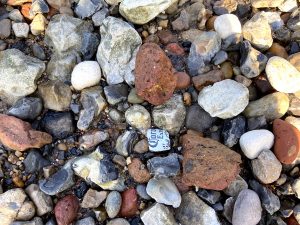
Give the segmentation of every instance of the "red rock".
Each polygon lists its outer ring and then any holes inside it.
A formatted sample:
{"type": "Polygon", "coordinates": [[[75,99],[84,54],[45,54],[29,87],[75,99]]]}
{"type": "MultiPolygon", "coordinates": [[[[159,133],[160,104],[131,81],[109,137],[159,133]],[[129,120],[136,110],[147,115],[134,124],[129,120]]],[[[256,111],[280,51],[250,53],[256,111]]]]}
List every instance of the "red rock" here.
{"type": "Polygon", "coordinates": [[[25,3],[30,3],[33,1],[31,0],[8,0],[7,3],[7,5],[16,6],[23,5],[25,3]]]}
{"type": "Polygon", "coordinates": [[[137,93],[140,97],[154,105],[160,105],[166,102],[172,96],[176,86],[176,76],[174,76],[172,63],[161,48],[157,44],[151,43],[144,43],[140,48],[137,54],[136,60],[135,73],[135,86],[137,90],[137,93]]]}
{"type": "Polygon", "coordinates": [[[21,12],[24,17],[30,20],[32,20],[34,17],[30,15],[30,13],[31,3],[25,3],[27,4],[23,4],[21,7],[21,12]]]}
{"type": "Polygon", "coordinates": [[[190,133],[183,136],[182,139],[182,145],[184,150],[183,155],[183,181],[189,186],[195,186],[206,189],[217,190],[222,190],[228,186],[236,177],[239,173],[240,170],[241,156],[227,147],[216,141],[209,138],[204,138],[199,135],[194,134],[190,133]]]}
{"type": "Polygon", "coordinates": [[[177,90],[184,89],[188,88],[190,85],[191,78],[190,77],[187,73],[183,72],[175,72],[174,74],[177,78],[176,77],[177,81],[176,88],[177,90]]]}
{"type": "Polygon", "coordinates": [[[120,216],[123,217],[131,217],[135,216],[138,211],[138,199],[137,192],[134,188],[130,188],[122,193],[122,203],[120,212],[120,216]]]}
{"type": "Polygon", "coordinates": [[[176,43],[171,43],[166,46],[166,51],[171,54],[176,55],[184,55],[185,53],[184,49],[178,44],[176,43]]]}
{"type": "Polygon", "coordinates": [[[145,165],[142,163],[140,159],[136,158],[134,158],[128,166],[128,171],[131,177],[133,177],[134,181],[138,183],[145,183],[149,181],[151,177],[151,176],[145,165]]]}
{"type": "Polygon", "coordinates": [[[195,87],[198,91],[200,91],[206,86],[211,85],[224,79],[224,76],[222,71],[220,70],[213,70],[206,73],[193,77],[192,80],[195,87]]]}
{"type": "Polygon", "coordinates": [[[280,119],[275,119],[273,123],[273,132],[275,136],[274,152],[279,161],[284,164],[292,164],[295,160],[300,159],[300,133],[298,129],[292,125],[285,121],[280,119]]]}
{"type": "Polygon", "coordinates": [[[30,124],[12,116],[8,116],[0,113],[0,142],[5,146],[13,150],[20,151],[24,151],[30,148],[40,148],[43,146],[52,142],[52,136],[47,133],[33,130],[30,124]]]}
{"type": "Polygon", "coordinates": [[[166,30],[161,30],[157,32],[157,35],[160,40],[161,43],[165,45],[169,43],[176,42],[177,42],[177,37],[170,32],[172,31],[166,30]]]}
{"type": "Polygon", "coordinates": [[[291,216],[288,218],[286,220],[287,225],[299,225],[299,224],[293,214],[292,216],[291,216]]]}
{"type": "Polygon", "coordinates": [[[68,195],[58,201],[55,207],[54,211],[56,219],[58,225],[69,225],[76,219],[78,210],[79,210],[79,202],[77,198],[73,195],[68,195]]]}

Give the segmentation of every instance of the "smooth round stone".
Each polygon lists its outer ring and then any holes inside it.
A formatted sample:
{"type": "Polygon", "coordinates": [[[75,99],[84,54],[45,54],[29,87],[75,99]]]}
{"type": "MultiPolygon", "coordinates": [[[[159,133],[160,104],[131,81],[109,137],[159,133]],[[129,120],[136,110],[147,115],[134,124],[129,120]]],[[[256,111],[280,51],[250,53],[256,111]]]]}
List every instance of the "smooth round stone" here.
{"type": "Polygon", "coordinates": [[[144,107],[140,105],[133,105],[125,112],[125,116],[127,123],[136,128],[144,134],[146,134],[147,130],[150,128],[151,124],[151,118],[150,114],[145,107],[144,107]]]}
{"type": "Polygon", "coordinates": [[[225,39],[230,36],[234,34],[241,34],[242,32],[241,24],[237,16],[233,14],[224,14],[222,15],[217,17],[215,21],[214,22],[214,27],[216,31],[222,39],[225,39]]]}
{"type": "Polygon", "coordinates": [[[260,200],[258,195],[253,191],[248,189],[244,189],[246,190],[241,191],[237,198],[235,203],[234,206],[232,218],[232,224],[235,225],[242,225],[240,224],[249,225],[254,225],[258,224],[261,218],[262,214],[262,209],[260,200]]]}
{"type": "Polygon", "coordinates": [[[282,166],[281,164],[271,150],[265,150],[261,152],[257,158],[251,161],[252,169],[252,171],[254,175],[261,183],[268,184],[272,183],[277,180],[280,176],[282,170],[282,166]]]}
{"type": "Polygon", "coordinates": [[[291,63],[281,57],[275,56],[274,57],[270,58],[267,64],[266,69],[266,73],[269,81],[273,88],[277,90],[278,91],[286,93],[294,93],[300,90],[300,73],[291,63]]]}
{"type": "Polygon", "coordinates": [[[168,178],[161,178],[159,179],[153,178],[149,180],[149,181],[146,188],[147,194],[149,195],[159,203],[160,203],[173,206],[174,208],[178,208],[180,206],[181,200],[181,196],[175,184],[168,178]]]}
{"type": "Polygon", "coordinates": [[[206,87],[199,93],[198,100],[199,105],[213,117],[218,117],[224,119],[231,118],[241,113],[245,109],[249,102],[249,92],[247,88],[243,85],[235,81],[228,79],[218,82],[211,86],[206,87]]]}
{"type": "Polygon", "coordinates": [[[106,199],[105,206],[105,208],[109,217],[112,218],[116,217],[118,214],[121,208],[122,200],[121,194],[120,193],[116,191],[113,191],[109,193],[106,199]]]}
{"type": "Polygon", "coordinates": [[[247,158],[252,159],[256,158],[263,150],[267,150],[271,149],[274,143],[274,137],[273,133],[267,130],[266,130],[260,129],[262,130],[254,130],[247,132],[241,136],[241,137],[239,141],[241,149],[247,158]]]}
{"type": "Polygon", "coordinates": [[[93,86],[99,83],[101,78],[101,72],[100,67],[98,63],[94,61],[84,61],[75,66],[72,73],[71,78],[71,82],[73,86],[76,90],[81,90],[85,88],[93,86]]]}

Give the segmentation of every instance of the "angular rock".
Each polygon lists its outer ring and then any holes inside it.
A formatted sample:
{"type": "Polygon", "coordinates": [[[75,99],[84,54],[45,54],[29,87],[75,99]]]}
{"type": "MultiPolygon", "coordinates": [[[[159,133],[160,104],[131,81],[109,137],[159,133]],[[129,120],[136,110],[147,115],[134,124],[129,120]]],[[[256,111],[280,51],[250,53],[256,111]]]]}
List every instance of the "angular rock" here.
{"type": "Polygon", "coordinates": [[[222,190],[228,186],[233,180],[235,180],[240,170],[239,165],[241,162],[241,158],[239,154],[231,150],[218,142],[208,138],[204,138],[193,134],[187,134],[182,137],[182,143],[184,151],[183,156],[184,156],[183,163],[183,179],[184,183],[190,186],[192,185],[203,188],[207,189],[218,190],[222,190]]]}
{"type": "Polygon", "coordinates": [[[197,195],[202,199],[209,203],[209,204],[213,204],[214,206],[219,200],[220,202],[221,197],[221,193],[217,191],[202,189],[202,188],[197,191],[197,195]]]}
{"type": "Polygon", "coordinates": [[[133,158],[128,166],[128,171],[130,175],[134,180],[135,182],[140,183],[144,183],[148,182],[151,177],[150,173],[149,172],[146,168],[146,166],[142,163],[140,159],[136,158],[133,158]]]}
{"type": "Polygon", "coordinates": [[[166,177],[175,176],[179,174],[180,172],[180,163],[177,154],[173,153],[165,157],[154,157],[148,160],[147,163],[147,167],[150,173],[151,174],[156,176],[157,177],[166,177]]]}
{"type": "Polygon", "coordinates": [[[109,139],[109,135],[107,132],[99,131],[92,131],[92,132],[84,134],[85,135],[81,136],[79,140],[81,150],[82,149],[91,149],[95,147],[102,142],[109,139]]]}
{"type": "Polygon", "coordinates": [[[233,147],[234,145],[238,143],[239,138],[246,132],[246,119],[242,116],[238,116],[232,119],[225,120],[224,123],[223,127],[222,134],[224,140],[224,144],[229,147],[233,147]]]}
{"type": "Polygon", "coordinates": [[[42,110],[43,106],[42,102],[40,98],[32,97],[26,97],[21,99],[20,99],[9,109],[7,113],[8,115],[16,117],[23,120],[33,120],[38,116],[39,116],[42,110]]]}
{"type": "Polygon", "coordinates": [[[79,210],[79,202],[77,198],[73,195],[68,195],[58,201],[56,205],[54,210],[55,214],[55,217],[58,225],[68,225],[74,221],[76,219],[78,210],[79,210]]]}
{"type": "Polygon", "coordinates": [[[83,59],[86,60],[91,60],[95,54],[99,45],[100,41],[99,39],[99,35],[95,33],[85,32],[87,33],[83,33],[82,43],[81,50],[81,54],[83,55],[83,59]]]}
{"type": "Polygon", "coordinates": [[[145,210],[141,213],[141,219],[144,224],[145,225],[170,225],[178,225],[178,224],[175,220],[173,215],[171,211],[168,207],[164,205],[159,203],[155,203],[155,204],[145,210]]]}
{"type": "Polygon", "coordinates": [[[245,109],[248,104],[249,100],[249,92],[247,88],[243,85],[235,81],[228,79],[218,82],[211,86],[206,87],[199,93],[198,100],[199,105],[213,117],[218,117],[224,119],[230,118],[235,116],[241,113],[245,109]]]}
{"type": "Polygon", "coordinates": [[[14,23],[12,26],[15,36],[21,38],[27,38],[29,33],[29,25],[26,23],[14,23]]]}
{"type": "Polygon", "coordinates": [[[123,217],[131,217],[135,216],[138,211],[138,199],[137,192],[134,188],[130,188],[122,193],[122,203],[120,211],[120,215],[123,217]]]}
{"type": "Polygon", "coordinates": [[[47,0],[47,3],[52,7],[55,9],[59,10],[60,8],[64,7],[69,8],[71,7],[71,3],[70,0],[47,0]]]}
{"type": "Polygon", "coordinates": [[[160,129],[148,129],[147,133],[147,137],[148,141],[149,150],[153,152],[158,152],[170,150],[170,140],[168,132],[160,129]]]}
{"type": "Polygon", "coordinates": [[[121,156],[127,157],[132,151],[133,147],[137,141],[138,139],[138,135],[136,131],[134,130],[129,130],[131,131],[126,131],[121,135],[117,139],[115,148],[118,154],[123,155],[121,156]]]}
{"type": "Polygon", "coordinates": [[[36,82],[41,76],[45,69],[45,63],[35,58],[26,55],[19,50],[15,49],[8,49],[0,52],[0,91],[1,99],[9,104],[14,104],[18,100],[25,96],[32,94],[37,88],[36,82]],[[18,74],[18,76],[15,75],[18,74]]]}
{"type": "Polygon", "coordinates": [[[31,8],[30,6],[30,10],[29,12],[30,16],[36,16],[34,15],[41,13],[39,14],[47,13],[49,12],[49,8],[45,0],[33,0],[32,3],[31,8]]]}
{"type": "Polygon", "coordinates": [[[197,76],[192,77],[192,80],[195,88],[199,91],[200,91],[205,87],[209,85],[211,85],[224,79],[224,76],[221,70],[213,70],[206,73],[202,74],[201,74],[197,76]]]}
{"type": "Polygon", "coordinates": [[[94,26],[101,26],[103,22],[103,21],[109,14],[109,10],[106,8],[104,8],[95,13],[92,17],[92,19],[94,26]]]}
{"type": "Polygon", "coordinates": [[[128,95],[128,86],[124,84],[117,84],[115,85],[109,85],[104,87],[104,92],[107,100],[109,104],[114,105],[115,105],[121,102],[126,100],[128,95]]]}
{"type": "Polygon", "coordinates": [[[218,34],[222,39],[225,39],[232,35],[237,34],[241,34],[242,32],[241,24],[238,18],[238,17],[233,14],[224,14],[222,15],[217,17],[215,21],[214,22],[214,28],[218,34]]]}
{"type": "Polygon", "coordinates": [[[164,52],[157,44],[151,43],[146,43],[141,46],[136,57],[135,76],[135,85],[137,92],[138,96],[154,105],[159,105],[165,103],[172,96],[176,86],[176,77],[173,73],[173,67],[171,62],[164,52]]]}
{"type": "Polygon", "coordinates": [[[151,118],[150,114],[147,110],[147,109],[140,105],[134,105],[132,106],[126,110],[125,114],[126,122],[130,125],[139,130],[141,133],[146,134],[147,130],[150,128],[151,124],[151,118]]]}
{"type": "Polygon", "coordinates": [[[232,181],[227,188],[223,190],[225,194],[233,197],[239,196],[238,195],[242,190],[247,189],[248,189],[248,185],[246,181],[240,176],[238,175],[236,179],[237,180],[232,181]]]}
{"type": "Polygon", "coordinates": [[[82,19],[86,18],[91,16],[103,6],[103,4],[101,0],[79,0],[75,8],[75,11],[76,15],[82,19]]]}
{"type": "Polygon", "coordinates": [[[30,25],[30,29],[32,34],[36,36],[44,33],[44,32],[46,28],[46,24],[48,24],[48,23],[47,19],[42,15],[44,14],[37,14],[33,19],[30,25]]]}
{"type": "Polygon", "coordinates": [[[105,206],[106,211],[109,217],[109,218],[113,218],[117,216],[121,208],[122,200],[121,194],[120,193],[116,191],[113,191],[109,193],[106,199],[105,206]]]}
{"type": "Polygon", "coordinates": [[[83,201],[82,199],[81,207],[86,208],[95,208],[99,207],[102,202],[106,199],[108,193],[105,191],[97,191],[93,189],[89,189],[84,196],[83,201]]]}
{"type": "Polygon", "coordinates": [[[40,153],[40,152],[35,150],[31,150],[28,154],[23,162],[25,167],[25,171],[29,173],[34,173],[41,170],[43,168],[51,164],[49,160],[43,158],[43,157],[40,153]]]}
{"type": "Polygon", "coordinates": [[[124,81],[130,85],[133,85],[135,80],[134,76],[133,71],[135,67],[136,55],[141,44],[142,44],[142,40],[136,30],[127,23],[117,18],[109,16],[103,20],[102,25],[100,28],[101,40],[100,44],[98,48],[97,56],[97,60],[99,63],[108,84],[118,84],[124,81]]]}

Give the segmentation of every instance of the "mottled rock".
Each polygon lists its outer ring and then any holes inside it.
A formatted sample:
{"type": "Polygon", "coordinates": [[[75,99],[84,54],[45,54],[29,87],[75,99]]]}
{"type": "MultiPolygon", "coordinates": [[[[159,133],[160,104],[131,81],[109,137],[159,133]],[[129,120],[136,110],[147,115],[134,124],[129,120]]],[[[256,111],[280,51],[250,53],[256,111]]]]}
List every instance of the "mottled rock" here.
{"type": "Polygon", "coordinates": [[[25,167],[25,171],[29,173],[33,173],[41,170],[42,168],[47,166],[51,164],[50,161],[44,158],[43,157],[39,151],[35,150],[31,150],[26,157],[23,162],[25,167]]]}
{"type": "Polygon", "coordinates": [[[11,21],[8,19],[1,19],[0,22],[0,39],[4,39],[9,37],[11,33],[11,21]]]}
{"type": "Polygon", "coordinates": [[[56,205],[54,210],[56,219],[58,225],[68,225],[74,221],[76,219],[78,210],[79,210],[79,202],[77,198],[73,195],[68,195],[58,201],[56,205]]]}
{"type": "Polygon", "coordinates": [[[248,185],[246,181],[240,176],[238,175],[236,179],[237,180],[232,181],[227,188],[223,190],[225,194],[233,197],[239,196],[238,195],[242,190],[247,189],[248,189],[248,185]]]}
{"type": "MultiPolygon", "coordinates": [[[[34,206],[33,202],[29,201],[25,201],[18,213],[17,218],[16,216],[16,220],[19,220],[24,221],[29,220],[33,218],[36,212],[35,206],[34,206]]],[[[18,222],[14,222],[14,223],[11,224],[19,223],[18,222]]],[[[19,222],[20,223],[27,223],[25,222],[19,222]]]]}
{"type": "Polygon", "coordinates": [[[246,131],[246,119],[242,116],[237,116],[237,117],[230,119],[225,120],[224,123],[222,131],[222,135],[224,140],[224,144],[229,147],[233,147],[237,143],[239,139],[246,131]]]}
{"type": "Polygon", "coordinates": [[[82,149],[91,149],[95,147],[102,142],[109,139],[109,135],[107,132],[101,131],[93,131],[88,133],[87,133],[80,137],[79,141],[81,150],[82,149]]]}
{"type": "Polygon", "coordinates": [[[108,191],[97,191],[93,189],[90,188],[86,193],[84,196],[83,201],[82,199],[81,207],[86,208],[95,208],[99,207],[102,202],[106,199],[108,193],[106,192],[108,191]]]}
{"type": "Polygon", "coordinates": [[[128,86],[124,84],[117,84],[115,85],[109,85],[104,87],[104,92],[107,100],[109,104],[114,105],[115,105],[121,102],[126,100],[128,95],[128,86]]]}
{"type": "Polygon", "coordinates": [[[128,96],[128,102],[134,104],[139,104],[144,102],[145,101],[138,96],[135,88],[132,88],[130,91],[129,95],[128,96]]]}
{"type": "Polygon", "coordinates": [[[199,91],[200,91],[205,87],[209,85],[211,85],[224,79],[224,76],[221,70],[213,70],[206,73],[201,74],[197,76],[192,77],[192,80],[195,88],[199,91]]]}
{"type": "Polygon", "coordinates": [[[38,116],[39,116],[41,112],[43,107],[42,102],[40,98],[32,97],[27,97],[20,99],[10,108],[9,109],[7,113],[8,115],[16,117],[23,120],[33,120],[38,116]]]}
{"type": "Polygon", "coordinates": [[[101,26],[103,22],[103,21],[109,14],[109,10],[106,8],[104,8],[95,13],[92,17],[92,19],[94,26],[101,26]]]}
{"type": "Polygon", "coordinates": [[[141,214],[141,219],[144,224],[145,225],[178,225],[178,224],[175,220],[173,214],[170,209],[166,206],[162,204],[158,203],[155,203],[155,204],[148,208],[144,210],[141,214]]]}
{"type": "Polygon", "coordinates": [[[147,109],[140,105],[134,105],[127,109],[125,113],[126,122],[133,127],[139,130],[141,133],[146,134],[147,130],[150,128],[151,124],[151,118],[150,114],[147,110],[147,109]]]}
{"type": "Polygon", "coordinates": [[[118,137],[115,148],[117,153],[125,157],[127,157],[132,151],[133,147],[137,141],[138,139],[138,135],[136,131],[134,130],[129,130],[131,131],[126,131],[121,135],[118,137]]]}

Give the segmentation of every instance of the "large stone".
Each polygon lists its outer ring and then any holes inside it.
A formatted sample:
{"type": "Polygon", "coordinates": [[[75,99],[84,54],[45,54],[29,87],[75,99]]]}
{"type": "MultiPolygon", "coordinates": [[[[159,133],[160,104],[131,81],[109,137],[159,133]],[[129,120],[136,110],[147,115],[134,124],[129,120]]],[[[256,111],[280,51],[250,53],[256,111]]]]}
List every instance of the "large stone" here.
{"type": "Polygon", "coordinates": [[[26,55],[19,50],[15,49],[9,49],[4,51],[0,51],[0,91],[1,99],[6,102],[10,104],[14,103],[21,98],[27,95],[31,94],[35,91],[37,87],[36,82],[41,76],[45,69],[45,63],[35,58],[26,55]]]}
{"type": "Polygon", "coordinates": [[[168,207],[164,205],[159,203],[155,203],[154,205],[148,208],[141,213],[141,219],[144,224],[145,225],[178,225],[178,224],[175,220],[173,215],[171,211],[168,207]]]}
{"type": "Polygon", "coordinates": [[[300,72],[290,63],[286,60],[280,57],[276,56],[273,56],[275,57],[270,58],[267,64],[266,69],[266,73],[269,81],[273,88],[277,90],[278,91],[285,93],[294,93],[300,90],[300,72]]]}
{"type": "Polygon", "coordinates": [[[243,113],[247,118],[263,116],[268,120],[266,121],[271,121],[275,119],[280,118],[287,112],[289,105],[289,99],[287,95],[283,93],[279,92],[277,92],[265,96],[257,100],[253,101],[251,101],[245,109],[243,113]]]}
{"type": "Polygon", "coordinates": [[[12,116],[8,116],[0,113],[0,140],[2,144],[10,149],[18,151],[24,151],[31,148],[40,148],[47,144],[52,143],[52,136],[47,133],[33,130],[30,124],[12,116]]]}
{"type": "Polygon", "coordinates": [[[187,185],[192,186],[192,185],[203,188],[207,189],[218,190],[222,190],[228,186],[231,182],[235,180],[240,170],[239,164],[241,163],[241,156],[237,153],[231,150],[217,141],[211,139],[198,136],[194,134],[187,134],[182,137],[182,144],[184,149],[183,170],[183,182],[187,185]]]}
{"type": "Polygon", "coordinates": [[[127,23],[117,18],[109,16],[103,20],[102,24],[100,28],[101,40],[97,53],[97,59],[102,69],[104,75],[108,84],[117,84],[121,83],[125,80],[128,84],[133,85],[134,83],[134,74],[133,72],[135,67],[136,55],[140,46],[142,41],[139,35],[135,29],[127,23]]]}
{"type": "Polygon", "coordinates": [[[124,17],[129,21],[136,24],[145,24],[156,17],[159,14],[164,11],[174,3],[177,1],[175,0],[138,0],[140,1],[132,0],[123,0],[120,5],[119,11],[123,17],[124,17]]]}
{"type": "Polygon", "coordinates": [[[223,39],[225,39],[232,35],[239,34],[243,33],[242,32],[241,24],[238,17],[236,15],[232,14],[224,14],[220,16],[218,16],[214,22],[214,27],[219,36],[223,39]]]}
{"type": "Polygon", "coordinates": [[[151,124],[151,118],[150,114],[147,110],[147,109],[140,105],[133,105],[128,109],[126,110],[125,115],[126,120],[128,124],[129,124],[140,131],[141,133],[146,134],[147,130],[150,128],[151,124]]]}
{"type": "Polygon", "coordinates": [[[206,87],[199,93],[198,100],[199,105],[213,117],[218,117],[224,119],[231,118],[241,113],[245,109],[248,104],[249,100],[249,92],[247,88],[243,85],[235,81],[228,79],[218,82],[211,86],[206,87]]]}
{"type": "Polygon", "coordinates": [[[181,95],[175,95],[165,103],[162,105],[156,106],[153,108],[152,115],[154,124],[159,128],[166,130],[172,135],[174,135],[178,133],[183,124],[185,119],[186,111],[181,95]]]}
{"type": "Polygon", "coordinates": [[[151,43],[145,43],[139,50],[137,55],[135,73],[135,84],[138,96],[149,102],[154,105],[159,105],[164,103],[171,98],[176,86],[176,77],[173,73],[173,67],[171,62],[164,52],[157,44],[151,43]]]}
{"type": "Polygon", "coordinates": [[[176,217],[182,225],[221,225],[218,218],[216,213],[213,208],[210,207],[195,194],[195,193],[191,191],[186,193],[182,196],[182,202],[180,206],[176,211],[176,217]]]}

